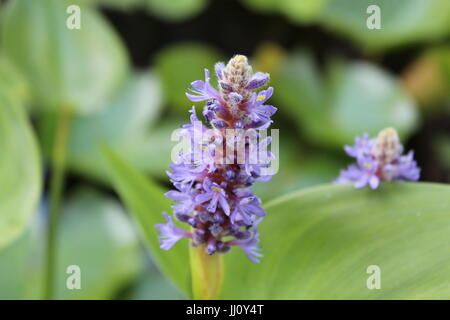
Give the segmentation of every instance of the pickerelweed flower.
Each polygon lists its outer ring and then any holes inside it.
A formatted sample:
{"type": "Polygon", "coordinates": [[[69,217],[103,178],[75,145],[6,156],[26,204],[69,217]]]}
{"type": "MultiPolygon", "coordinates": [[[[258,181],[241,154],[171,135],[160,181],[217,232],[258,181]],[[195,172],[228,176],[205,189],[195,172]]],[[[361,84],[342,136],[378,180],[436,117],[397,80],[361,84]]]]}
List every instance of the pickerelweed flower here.
{"type": "Polygon", "coordinates": [[[180,238],[190,238],[192,246],[203,246],[208,254],[225,253],[233,246],[241,247],[251,261],[258,262],[260,257],[258,225],[267,213],[261,207],[261,200],[249,190],[254,181],[268,181],[272,175],[266,171],[275,156],[267,150],[272,138],[263,136],[261,129],[267,129],[272,122],[271,117],[278,109],[265,103],[273,93],[273,88],[270,87],[257,93],[253,91],[265,85],[269,82],[269,74],[258,72],[254,74],[245,56],[236,55],[226,65],[220,62],[215,65],[215,70],[218,80],[218,91],[210,83],[210,72],[205,68],[205,80],[192,81],[187,97],[193,102],[206,101],[203,112],[206,125],[199,121],[194,106],[191,110],[190,123],[182,126],[180,137],[190,144],[189,150],[184,150],[178,154],[175,163],[170,166],[171,171],[168,175],[175,189],[164,194],[170,199],[176,202],[173,206],[175,218],[191,226],[191,231],[183,230],[175,226],[171,218],[164,213],[167,223],[155,225],[160,232],[161,249],[169,250],[180,238]]]}
{"type": "Polygon", "coordinates": [[[368,184],[372,189],[376,189],[379,185],[381,181],[417,181],[420,176],[420,169],[414,159],[412,150],[407,155],[402,155],[403,148],[396,130],[392,128],[386,128],[380,132],[376,138],[372,139],[366,133],[361,137],[357,137],[353,146],[345,146],[344,149],[349,156],[356,159],[356,163],[351,165],[346,169],[341,171],[340,175],[335,182],[340,183],[354,182],[355,188],[362,188],[368,184]]]}

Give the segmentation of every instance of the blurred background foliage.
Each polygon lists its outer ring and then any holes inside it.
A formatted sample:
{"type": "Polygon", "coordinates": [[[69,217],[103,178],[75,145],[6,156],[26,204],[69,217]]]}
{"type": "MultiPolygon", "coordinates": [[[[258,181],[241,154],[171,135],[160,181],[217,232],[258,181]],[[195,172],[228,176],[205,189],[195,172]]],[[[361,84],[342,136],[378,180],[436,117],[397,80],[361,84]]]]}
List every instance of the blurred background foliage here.
{"type": "Polygon", "coordinates": [[[254,191],[265,201],[292,190],[332,181],[346,162],[341,146],[353,142],[354,136],[366,132],[373,134],[387,126],[394,126],[399,130],[407,149],[414,149],[422,170],[422,181],[450,182],[450,4],[449,0],[240,0],[10,0],[2,1],[0,19],[0,298],[40,298],[42,294],[43,242],[48,203],[48,178],[52,171],[49,159],[54,136],[57,109],[64,105],[73,112],[68,151],[68,179],[64,197],[62,218],[58,234],[57,297],[89,299],[116,298],[149,299],[184,298],[161,274],[141,245],[129,216],[115,194],[99,147],[104,144],[165,188],[169,185],[165,174],[174,142],[169,141],[172,131],[187,121],[191,103],[183,95],[192,80],[203,79],[203,70],[237,53],[249,55],[255,70],[271,73],[271,84],[276,90],[271,102],[279,108],[273,128],[280,128],[280,170],[270,184],[257,184],[254,191]],[[83,270],[83,291],[65,291],[66,265],[79,264],[83,270]],[[65,27],[68,4],[81,5],[81,30],[70,30],[65,27]],[[367,8],[372,3],[381,7],[382,30],[369,30],[366,26],[367,8]]]}

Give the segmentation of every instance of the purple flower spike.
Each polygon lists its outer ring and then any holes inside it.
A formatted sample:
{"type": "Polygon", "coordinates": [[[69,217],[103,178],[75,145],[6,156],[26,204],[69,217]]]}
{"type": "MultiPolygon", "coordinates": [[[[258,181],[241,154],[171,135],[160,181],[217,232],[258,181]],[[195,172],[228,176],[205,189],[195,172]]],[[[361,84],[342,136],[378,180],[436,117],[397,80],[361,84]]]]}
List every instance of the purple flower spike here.
{"type": "Polygon", "coordinates": [[[267,84],[270,75],[259,72],[254,74],[245,56],[237,55],[226,64],[220,62],[215,65],[219,90],[211,87],[209,70],[205,70],[205,79],[192,82],[191,87],[186,95],[192,102],[207,101],[202,112],[208,127],[198,120],[194,106],[190,111],[190,123],[183,125],[180,134],[181,139],[190,146],[175,155],[174,162],[167,173],[175,189],[167,192],[166,197],[175,202],[172,206],[176,218],[192,228],[192,233],[174,226],[172,217],[165,214],[166,223],[155,225],[160,233],[161,249],[168,250],[183,237],[190,238],[192,246],[202,246],[206,253],[210,255],[227,253],[233,246],[241,247],[251,261],[258,262],[262,255],[259,248],[259,235],[257,226],[266,214],[261,205],[261,201],[249,188],[257,181],[268,181],[273,173],[266,170],[275,157],[268,149],[272,140],[257,129],[267,129],[272,122],[271,118],[277,109],[264,103],[273,95],[273,87],[257,92],[252,91],[267,84]],[[236,154],[227,150],[235,147],[236,154]],[[241,161],[238,155],[245,155],[241,161]],[[233,134],[227,135],[230,130],[233,134]]]}
{"type": "Polygon", "coordinates": [[[168,250],[179,240],[184,237],[187,238],[191,238],[191,233],[175,226],[172,218],[165,213],[163,213],[167,223],[157,224],[155,227],[159,230],[160,234],[159,238],[161,243],[160,248],[164,250],[168,250]]]}
{"type": "Polygon", "coordinates": [[[356,188],[361,188],[368,185],[373,189],[377,188],[381,181],[417,181],[420,177],[420,170],[413,158],[413,151],[402,157],[403,147],[400,142],[397,132],[392,128],[388,128],[381,131],[377,137],[373,139],[369,139],[369,135],[365,134],[361,137],[356,138],[354,146],[345,146],[344,149],[348,155],[356,159],[356,164],[352,164],[345,170],[341,171],[340,176],[336,179],[335,183],[342,183],[353,182],[356,188]]]}

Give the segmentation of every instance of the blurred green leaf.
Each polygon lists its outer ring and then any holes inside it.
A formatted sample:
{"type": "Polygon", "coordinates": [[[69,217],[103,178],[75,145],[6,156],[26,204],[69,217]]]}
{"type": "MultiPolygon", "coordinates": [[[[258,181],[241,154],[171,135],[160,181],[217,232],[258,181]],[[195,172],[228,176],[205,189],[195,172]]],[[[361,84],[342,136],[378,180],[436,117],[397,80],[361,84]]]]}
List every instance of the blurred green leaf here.
{"type": "Polygon", "coordinates": [[[176,111],[188,111],[193,103],[186,97],[185,93],[190,86],[191,82],[201,79],[204,80],[204,69],[207,68],[211,71],[211,76],[213,77],[214,64],[221,60],[219,53],[212,49],[202,45],[185,43],[187,44],[178,44],[160,51],[155,62],[156,69],[160,76],[164,93],[165,99],[171,107],[174,107],[176,111]]]}
{"type": "Polygon", "coordinates": [[[368,50],[382,50],[397,46],[403,45],[420,41],[431,41],[442,37],[450,32],[450,25],[448,22],[450,18],[450,2],[446,0],[398,0],[394,1],[388,0],[328,0],[327,5],[323,9],[318,20],[322,24],[327,28],[334,32],[338,32],[346,35],[368,50]],[[381,15],[381,29],[370,30],[365,23],[371,14],[366,13],[367,8],[371,5],[376,5],[380,7],[381,15]]]}
{"type": "Polygon", "coordinates": [[[67,29],[66,20],[70,15],[65,10],[74,1],[64,0],[41,0],[37,1],[15,0],[8,3],[5,14],[2,40],[5,53],[17,66],[22,73],[26,76],[30,83],[35,104],[39,107],[52,110],[63,106],[72,108],[81,113],[92,112],[102,106],[100,102],[111,95],[127,73],[128,65],[126,53],[118,37],[106,21],[91,6],[81,6],[81,29],[67,29]]]}
{"type": "MultiPolygon", "coordinates": [[[[176,118],[172,118],[172,119],[164,121],[152,128],[149,134],[140,140],[124,149],[127,152],[122,154],[126,160],[137,168],[148,173],[153,177],[160,178],[167,178],[166,171],[171,162],[171,152],[177,141],[171,141],[172,133],[183,124],[186,120],[176,120],[176,118]]],[[[120,150],[115,150],[118,152],[123,152],[120,150]]]]}
{"type": "Polygon", "coordinates": [[[36,235],[27,230],[7,247],[0,250],[0,300],[23,299],[34,299],[38,298],[37,292],[31,284],[34,284],[34,287],[39,287],[39,271],[38,254],[36,242],[36,235]]]}
{"type": "Polygon", "coordinates": [[[171,1],[163,0],[144,0],[150,12],[164,19],[171,21],[176,21],[176,22],[188,19],[192,17],[202,11],[206,6],[208,0],[169,0],[171,1]]]}
{"type": "Polygon", "coordinates": [[[10,60],[5,57],[2,53],[0,56],[0,88],[7,92],[22,103],[27,104],[30,98],[30,89],[28,84],[26,80],[22,74],[18,71],[16,66],[14,66],[10,60]]]}
{"type": "MultiPolygon", "coordinates": [[[[58,250],[56,294],[56,299],[109,299],[114,297],[117,291],[134,279],[142,267],[141,252],[135,232],[123,209],[116,200],[89,189],[84,189],[75,193],[65,205],[58,233],[58,250]],[[66,273],[69,265],[76,265],[80,267],[81,273],[81,290],[67,290],[66,282],[70,274],[66,273]]],[[[44,275],[44,230],[41,225],[45,216],[40,216],[21,237],[11,245],[0,252],[0,298],[5,299],[42,299],[42,294],[44,275]]]]}
{"type": "Polygon", "coordinates": [[[279,2],[279,10],[287,16],[293,21],[295,21],[303,23],[307,23],[314,20],[320,13],[326,5],[328,0],[304,0],[300,1],[296,0],[283,0],[279,2]]]}
{"type": "Polygon", "coordinates": [[[26,225],[29,221],[37,205],[41,190],[41,175],[40,158],[38,149],[34,135],[31,127],[21,105],[1,88],[0,93],[0,182],[0,248],[4,247],[15,238],[24,231],[26,225]]]}
{"type": "MultiPolygon", "coordinates": [[[[143,4],[145,0],[95,0],[98,4],[103,5],[107,7],[117,8],[123,10],[139,8],[143,4]]],[[[83,0],[86,1],[93,1],[91,0],[83,0]]]]}
{"type": "Polygon", "coordinates": [[[127,297],[127,299],[134,300],[178,300],[182,298],[181,294],[178,291],[162,274],[157,271],[158,270],[152,269],[154,270],[146,270],[145,274],[140,278],[136,282],[135,286],[132,290],[127,297]]]}
{"type": "Polygon", "coordinates": [[[295,120],[300,131],[306,134],[309,138],[325,146],[340,147],[353,141],[355,136],[366,132],[373,135],[377,134],[379,130],[389,126],[395,127],[403,137],[408,136],[417,127],[418,117],[416,106],[397,80],[385,72],[370,64],[363,62],[356,62],[346,65],[337,61],[330,62],[326,78],[321,78],[315,65],[310,56],[304,53],[297,53],[286,60],[283,67],[274,79],[273,83],[277,90],[277,94],[273,96],[278,102],[280,112],[285,112],[295,120]]]}
{"type": "Polygon", "coordinates": [[[222,298],[227,299],[448,299],[450,295],[450,248],[449,244],[450,210],[450,187],[445,185],[418,183],[385,183],[377,190],[362,189],[358,190],[350,186],[327,185],[290,194],[266,204],[267,216],[260,226],[261,238],[264,256],[259,264],[251,263],[240,250],[233,250],[226,258],[226,272],[222,298]],[[370,275],[365,272],[370,264],[381,267],[381,290],[369,290],[365,284],[370,275]]]}
{"type": "Polygon", "coordinates": [[[110,299],[121,288],[135,278],[141,267],[140,252],[138,241],[133,228],[123,209],[118,202],[91,190],[87,189],[76,194],[65,205],[58,235],[58,258],[56,271],[57,275],[56,294],[59,299],[110,299]],[[69,265],[76,265],[80,267],[81,273],[81,290],[67,290],[66,282],[69,275],[66,271],[69,265]]]}
{"type": "MultiPolygon", "coordinates": [[[[158,80],[152,73],[133,74],[107,105],[100,114],[79,116],[74,118],[69,143],[68,159],[69,167],[79,173],[102,180],[107,182],[108,171],[105,166],[105,162],[98,147],[101,143],[106,143],[122,154],[125,158],[133,163],[138,162],[145,168],[151,168],[154,161],[149,158],[141,160],[140,155],[145,152],[150,127],[155,123],[161,112],[161,92],[158,80]]],[[[163,140],[165,145],[170,136],[163,140]]],[[[156,143],[151,150],[155,152],[156,143]]]]}
{"type": "Polygon", "coordinates": [[[279,12],[284,14],[288,17],[294,22],[305,23],[309,22],[317,17],[326,4],[328,0],[304,0],[300,1],[296,0],[242,0],[242,2],[251,8],[263,12],[279,12]]]}
{"type": "Polygon", "coordinates": [[[163,273],[171,279],[186,296],[190,296],[190,271],[189,264],[188,245],[186,241],[178,243],[169,251],[165,251],[159,248],[160,244],[158,240],[158,232],[154,225],[165,222],[161,212],[171,210],[170,201],[163,195],[164,191],[127,164],[116,155],[106,148],[103,148],[104,154],[108,161],[111,174],[115,187],[121,198],[131,212],[143,238],[155,262],[163,273]]]}

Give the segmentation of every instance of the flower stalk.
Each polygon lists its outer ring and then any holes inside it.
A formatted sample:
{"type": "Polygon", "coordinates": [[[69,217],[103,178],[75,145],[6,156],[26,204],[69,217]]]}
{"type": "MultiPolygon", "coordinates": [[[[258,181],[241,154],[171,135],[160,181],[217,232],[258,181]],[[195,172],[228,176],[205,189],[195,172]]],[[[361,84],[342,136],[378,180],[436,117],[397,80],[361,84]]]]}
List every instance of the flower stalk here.
{"type": "Polygon", "coordinates": [[[191,269],[192,287],[193,299],[200,300],[215,300],[219,298],[223,280],[223,259],[222,255],[209,255],[203,246],[198,246],[196,247],[190,246],[190,259],[191,269]]]}
{"type": "Polygon", "coordinates": [[[61,205],[62,190],[64,186],[66,163],[67,145],[72,115],[72,111],[68,108],[63,107],[59,109],[59,113],[57,120],[51,159],[52,169],[52,174],[50,184],[50,190],[49,219],[47,235],[46,254],[46,266],[45,270],[46,274],[44,288],[44,299],[54,299],[54,293],[55,266],[57,259],[56,247],[57,235],[57,228],[59,220],[59,213],[61,205]]]}

